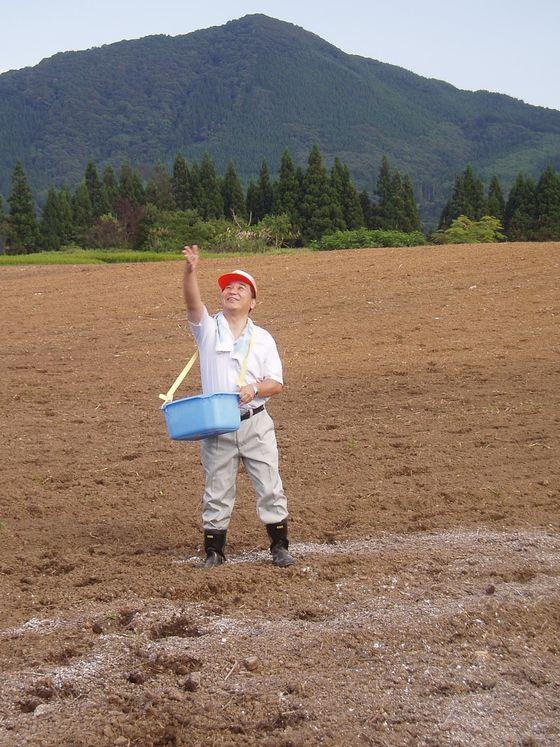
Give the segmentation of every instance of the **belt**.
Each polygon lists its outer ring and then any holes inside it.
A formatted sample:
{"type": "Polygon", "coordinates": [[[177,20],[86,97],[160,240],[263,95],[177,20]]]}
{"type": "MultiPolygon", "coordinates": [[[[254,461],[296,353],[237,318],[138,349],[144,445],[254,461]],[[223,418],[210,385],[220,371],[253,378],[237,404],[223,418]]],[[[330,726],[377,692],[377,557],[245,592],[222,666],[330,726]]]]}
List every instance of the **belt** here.
{"type": "Polygon", "coordinates": [[[264,404],[254,409],[251,409],[241,414],[240,418],[241,420],[245,420],[257,414],[265,409],[265,405],[264,404]]]}

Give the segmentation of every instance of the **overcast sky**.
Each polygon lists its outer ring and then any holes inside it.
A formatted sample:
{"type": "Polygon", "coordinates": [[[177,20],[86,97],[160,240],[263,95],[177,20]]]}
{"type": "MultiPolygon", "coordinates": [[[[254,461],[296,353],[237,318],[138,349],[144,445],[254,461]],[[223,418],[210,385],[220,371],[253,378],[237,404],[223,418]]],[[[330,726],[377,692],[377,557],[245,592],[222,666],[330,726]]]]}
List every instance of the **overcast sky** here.
{"type": "Polygon", "coordinates": [[[261,13],[294,23],[322,37],[344,51],[395,64],[422,75],[447,81],[460,88],[471,90],[483,89],[504,93],[536,105],[560,109],[560,0],[471,0],[467,2],[444,0],[383,0],[348,0],[344,2],[278,0],[240,3],[235,0],[195,3],[188,0],[50,0],[0,0],[0,72],[37,64],[42,59],[61,51],[78,50],[158,33],[178,35],[223,23],[250,13],[261,13]]]}

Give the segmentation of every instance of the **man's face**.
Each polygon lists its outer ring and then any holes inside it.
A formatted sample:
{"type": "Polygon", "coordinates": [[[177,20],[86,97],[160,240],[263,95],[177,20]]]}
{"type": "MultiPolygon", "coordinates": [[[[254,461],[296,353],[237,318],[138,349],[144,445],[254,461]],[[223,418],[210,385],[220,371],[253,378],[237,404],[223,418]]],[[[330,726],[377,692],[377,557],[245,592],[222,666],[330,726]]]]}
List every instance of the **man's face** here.
{"type": "Polygon", "coordinates": [[[221,293],[222,309],[229,310],[249,314],[255,305],[255,300],[252,296],[252,291],[250,286],[246,283],[238,281],[234,281],[225,286],[221,293]]]}

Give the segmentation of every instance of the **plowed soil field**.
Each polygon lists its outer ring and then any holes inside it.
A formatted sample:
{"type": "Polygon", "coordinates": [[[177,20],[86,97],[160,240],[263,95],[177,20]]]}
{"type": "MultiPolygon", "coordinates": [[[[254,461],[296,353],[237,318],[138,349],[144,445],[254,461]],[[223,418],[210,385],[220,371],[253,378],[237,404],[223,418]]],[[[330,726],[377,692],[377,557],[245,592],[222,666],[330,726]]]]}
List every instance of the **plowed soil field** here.
{"type": "MultiPolygon", "coordinates": [[[[277,427],[282,474],[291,507],[291,545],[298,564],[283,570],[270,564],[265,531],[256,518],[251,485],[243,472],[228,541],[228,563],[210,572],[201,570],[200,500],[203,483],[197,443],[172,443],[166,435],[157,395],[167,390],[195,347],[185,324],[181,292],[182,262],[105,266],[4,267],[0,270],[2,469],[0,500],[0,745],[106,745],[557,745],[560,741],[560,292],[560,243],[361,250],[246,258],[241,265],[256,276],[261,292],[254,319],[276,337],[285,368],[285,390],[268,404],[277,427]]],[[[226,258],[201,262],[201,289],[211,311],[217,309],[216,276],[240,263],[226,258]]],[[[198,373],[189,378],[183,394],[199,391],[198,373]]]]}

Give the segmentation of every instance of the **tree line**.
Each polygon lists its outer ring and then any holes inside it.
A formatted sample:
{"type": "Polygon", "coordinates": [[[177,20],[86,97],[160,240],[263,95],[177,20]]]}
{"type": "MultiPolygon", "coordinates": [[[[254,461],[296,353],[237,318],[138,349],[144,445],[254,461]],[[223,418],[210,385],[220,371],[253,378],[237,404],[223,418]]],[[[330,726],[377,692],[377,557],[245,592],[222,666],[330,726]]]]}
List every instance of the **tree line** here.
{"type": "Polygon", "coordinates": [[[464,216],[473,221],[479,221],[485,216],[492,216],[500,221],[501,227],[506,238],[511,241],[537,241],[560,240],[560,173],[549,166],[542,172],[538,181],[521,173],[517,176],[506,200],[499,180],[495,175],[491,178],[487,192],[485,194],[483,182],[474,172],[470,165],[455,178],[452,194],[442,211],[439,226],[440,231],[448,229],[456,218],[464,216]]]}
{"type": "Polygon", "coordinates": [[[364,190],[359,192],[352,181],[348,167],[337,157],[329,171],[318,148],[315,144],[310,152],[305,170],[296,165],[287,149],[282,156],[277,178],[273,179],[266,161],[262,162],[258,178],[244,189],[231,161],[223,177],[218,175],[211,157],[206,153],[198,164],[195,160],[189,164],[181,153],[176,154],[170,173],[161,162],[154,165],[146,182],[130,163],[123,161],[118,175],[110,164],[100,174],[92,160],[87,164],[83,179],[73,192],[65,185],[58,189],[51,184],[39,219],[36,213],[33,197],[21,162],[16,163],[13,173],[8,213],[4,212],[0,195],[0,233],[6,236],[7,250],[11,253],[25,253],[41,250],[52,251],[70,243],[86,246],[126,246],[134,248],[150,248],[145,243],[156,218],[168,213],[193,211],[203,221],[225,220],[242,225],[255,225],[269,216],[285,216],[289,221],[294,243],[305,244],[332,232],[363,228],[396,230],[408,232],[422,230],[411,178],[391,167],[386,156],[382,161],[373,198],[364,190]]]}
{"type": "MultiPolygon", "coordinates": [[[[382,158],[373,197],[364,189],[360,193],[352,181],[348,167],[337,157],[329,171],[318,148],[313,145],[305,169],[295,165],[289,151],[284,151],[276,179],[272,178],[266,161],[262,162],[258,178],[244,189],[231,161],[223,175],[219,175],[209,154],[189,164],[181,153],[176,154],[170,173],[160,162],[153,166],[146,181],[129,162],[122,162],[118,175],[110,164],[100,174],[92,160],[87,164],[83,179],[73,192],[65,184],[60,188],[50,187],[40,217],[36,213],[33,197],[21,161],[14,166],[7,212],[0,195],[0,241],[3,236],[9,253],[26,253],[41,250],[54,251],[65,245],[143,248],[148,250],[155,231],[174,214],[194,216],[204,222],[225,221],[240,227],[253,226],[273,216],[282,216],[285,234],[293,245],[307,244],[338,232],[362,229],[410,232],[422,231],[422,227],[410,177],[391,167],[386,157],[382,158]]],[[[468,165],[464,172],[456,176],[451,196],[443,208],[438,231],[433,238],[441,241],[455,221],[466,218],[477,224],[487,216],[494,216],[493,235],[513,241],[560,240],[560,175],[549,165],[536,181],[520,173],[506,198],[499,179],[493,175],[486,192],[482,181],[468,165]]]]}

